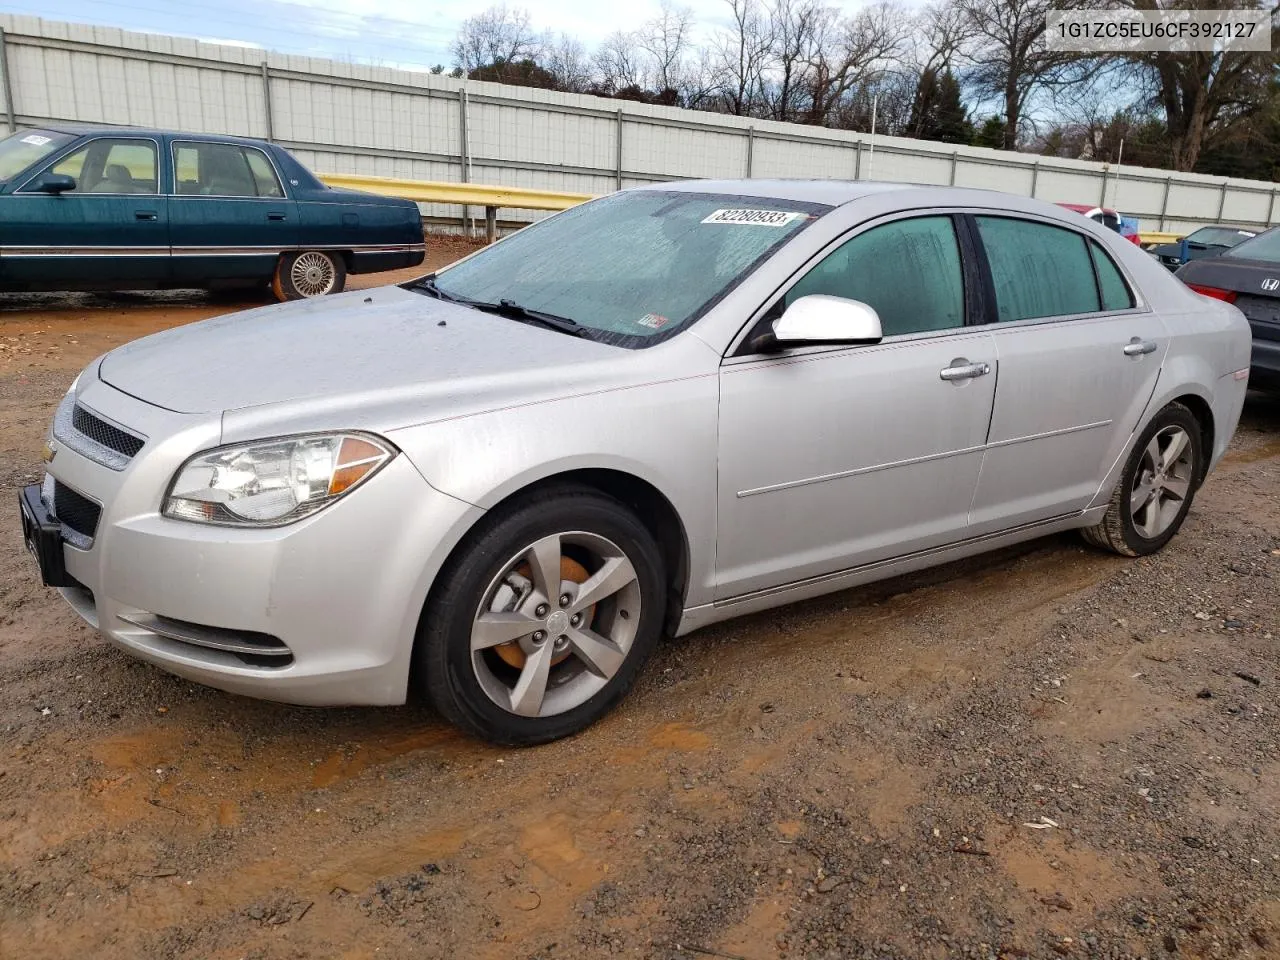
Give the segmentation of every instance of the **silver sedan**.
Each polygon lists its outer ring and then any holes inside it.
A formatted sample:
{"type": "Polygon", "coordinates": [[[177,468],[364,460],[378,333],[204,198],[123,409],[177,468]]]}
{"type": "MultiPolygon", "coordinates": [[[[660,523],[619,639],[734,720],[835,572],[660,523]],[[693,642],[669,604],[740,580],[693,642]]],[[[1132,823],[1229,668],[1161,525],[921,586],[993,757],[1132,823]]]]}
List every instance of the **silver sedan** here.
{"type": "Polygon", "coordinates": [[[661,637],[1073,527],[1096,545],[1133,557],[1161,549],[1181,526],[1198,488],[1225,451],[1241,412],[1250,361],[1250,328],[1235,307],[1196,295],[1124,238],[1047,203],[982,191],[886,184],[752,181],[675,183],[621,192],[559,214],[415,283],[225,316],[138,340],[90,364],[68,391],[50,431],[45,482],[22,491],[23,528],[44,580],[119,647],[178,675],[239,693],[304,704],[397,704],[417,695],[470,732],[500,743],[531,744],[570,734],[600,717],[624,696],[661,637]]]}

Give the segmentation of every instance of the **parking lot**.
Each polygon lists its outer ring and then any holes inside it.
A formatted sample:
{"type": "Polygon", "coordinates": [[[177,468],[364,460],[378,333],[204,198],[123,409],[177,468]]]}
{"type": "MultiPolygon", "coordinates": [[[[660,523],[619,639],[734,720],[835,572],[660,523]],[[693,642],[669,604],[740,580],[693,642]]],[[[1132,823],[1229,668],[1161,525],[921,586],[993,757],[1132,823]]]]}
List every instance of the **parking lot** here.
{"type": "MultiPolygon", "coordinates": [[[[623,707],[580,736],[528,751],[501,750],[466,739],[424,709],[308,710],[242,699],[184,682],[112,649],[39,584],[21,545],[14,493],[40,476],[40,441],[64,388],[87,361],[132,337],[262,302],[194,294],[94,295],[0,296],[0,484],[9,512],[0,525],[0,956],[48,958],[525,957],[1272,957],[1280,955],[1280,620],[1280,400],[1252,395],[1229,456],[1200,493],[1186,526],[1164,553],[1131,562],[1088,549],[1072,534],[715,627],[664,645],[623,707]]],[[[448,262],[469,248],[431,240],[428,265],[448,262]]]]}

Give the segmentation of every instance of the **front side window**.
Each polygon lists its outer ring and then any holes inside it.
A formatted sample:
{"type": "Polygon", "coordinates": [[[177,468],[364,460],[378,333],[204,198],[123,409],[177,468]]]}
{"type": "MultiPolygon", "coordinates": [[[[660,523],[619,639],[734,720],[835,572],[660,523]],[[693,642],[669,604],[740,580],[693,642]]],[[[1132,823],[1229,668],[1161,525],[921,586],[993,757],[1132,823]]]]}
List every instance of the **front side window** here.
{"type": "Polygon", "coordinates": [[[58,161],[48,171],[54,174],[71,176],[76,182],[75,192],[85,194],[145,195],[158,193],[157,164],[157,149],[154,141],[135,139],[103,139],[94,140],[58,161]]]}
{"type": "Polygon", "coordinates": [[[823,294],[865,302],[878,312],[884,336],[891,336],[964,326],[965,308],[961,261],[953,219],[948,216],[925,216],[884,224],[853,237],[823,259],[786,293],[785,301],[788,305],[804,295],[823,294]]]}
{"type": "Polygon", "coordinates": [[[989,263],[996,296],[998,320],[1002,322],[1097,312],[1101,307],[1093,266],[1084,236],[1070,230],[1038,222],[1004,217],[977,216],[975,220],[989,263]]]}
{"type": "Polygon", "coordinates": [[[526,309],[571,319],[598,340],[636,348],[662,340],[693,322],[791,237],[831,208],[825,205],[767,198],[657,190],[624,191],[574,208],[525,229],[438,273],[434,283],[443,296],[493,305],[508,301],[526,309]]]}
{"type": "Polygon", "coordinates": [[[256,197],[279,198],[284,196],[283,189],[270,163],[261,151],[235,144],[211,142],[174,142],[175,192],[180,195],[220,197],[256,197]]]}
{"type": "Polygon", "coordinates": [[[0,141],[0,182],[8,181],[18,174],[49,156],[75,139],[74,136],[47,130],[35,129],[18,132],[0,141]]]}

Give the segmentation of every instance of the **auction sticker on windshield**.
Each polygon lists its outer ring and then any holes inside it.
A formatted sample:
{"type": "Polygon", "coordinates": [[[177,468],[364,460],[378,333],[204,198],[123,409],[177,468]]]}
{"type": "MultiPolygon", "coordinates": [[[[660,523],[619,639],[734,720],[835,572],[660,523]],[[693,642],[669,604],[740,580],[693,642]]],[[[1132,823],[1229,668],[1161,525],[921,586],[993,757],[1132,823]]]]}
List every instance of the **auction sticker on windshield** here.
{"type": "Polygon", "coordinates": [[[50,138],[40,135],[32,134],[23,137],[21,142],[32,145],[43,146],[51,142],[50,138]]]}
{"type": "Polygon", "coordinates": [[[700,221],[705,224],[725,224],[782,227],[803,216],[800,212],[759,209],[718,209],[700,221]]]}

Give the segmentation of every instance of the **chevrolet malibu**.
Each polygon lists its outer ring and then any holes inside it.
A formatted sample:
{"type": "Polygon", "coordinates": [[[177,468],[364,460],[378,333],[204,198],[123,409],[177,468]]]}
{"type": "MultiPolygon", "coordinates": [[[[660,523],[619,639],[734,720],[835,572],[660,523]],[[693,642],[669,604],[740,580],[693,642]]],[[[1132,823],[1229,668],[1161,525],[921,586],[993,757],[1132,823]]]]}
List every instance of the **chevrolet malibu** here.
{"type": "Polygon", "coordinates": [[[1237,426],[1250,368],[1250,328],[1236,307],[1196,294],[1120,235],[1047,203],[982,191],[887,184],[750,180],[669,184],[620,192],[559,214],[415,283],[244,312],[164,332],[118,348],[85,368],[55,413],[44,481],[21,492],[23,529],[45,582],[119,647],[178,675],[238,693],[304,704],[396,704],[422,696],[465,730],[498,743],[531,744],[574,733],[613,708],[629,689],[662,636],[1075,527],[1092,543],[1127,556],[1150,554],[1170,541],[1237,426]]]}

